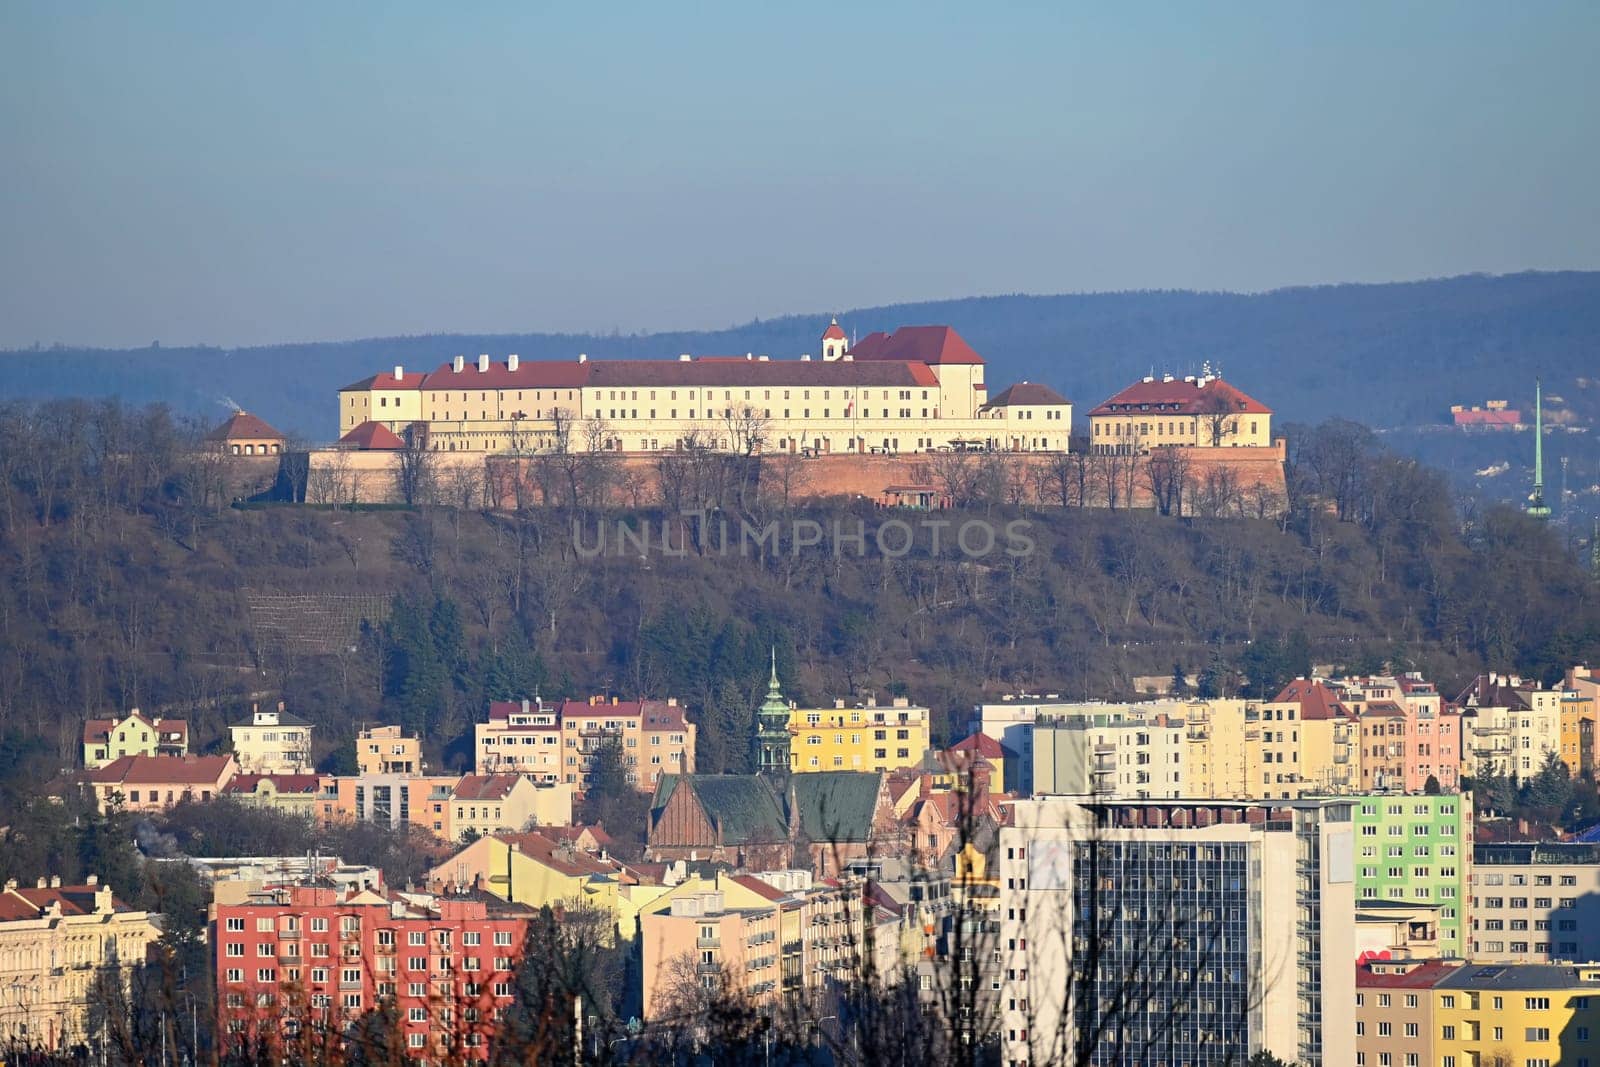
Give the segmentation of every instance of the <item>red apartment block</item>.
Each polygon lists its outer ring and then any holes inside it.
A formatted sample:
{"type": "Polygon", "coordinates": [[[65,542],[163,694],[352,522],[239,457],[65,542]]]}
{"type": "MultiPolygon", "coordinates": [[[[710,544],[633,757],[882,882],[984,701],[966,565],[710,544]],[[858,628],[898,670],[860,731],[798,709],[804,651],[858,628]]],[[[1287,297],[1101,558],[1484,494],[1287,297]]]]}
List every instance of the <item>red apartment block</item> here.
{"type": "Polygon", "coordinates": [[[400,1056],[423,1063],[486,1059],[501,1015],[513,1000],[513,971],[523,951],[531,909],[482,895],[446,896],[294,886],[266,890],[237,905],[218,905],[215,918],[218,1036],[224,1052],[278,1056],[337,1043],[353,1021],[391,997],[398,1017],[400,1056]]]}

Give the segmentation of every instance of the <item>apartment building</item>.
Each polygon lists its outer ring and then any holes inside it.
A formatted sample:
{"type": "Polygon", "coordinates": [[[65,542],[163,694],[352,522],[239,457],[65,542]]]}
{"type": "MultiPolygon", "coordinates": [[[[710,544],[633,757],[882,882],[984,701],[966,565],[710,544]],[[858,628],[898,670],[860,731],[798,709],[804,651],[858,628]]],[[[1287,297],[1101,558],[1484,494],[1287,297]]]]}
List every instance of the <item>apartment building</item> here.
{"type": "Polygon", "coordinates": [[[1476,960],[1441,977],[1432,990],[1436,1031],[1434,1054],[1439,1067],[1488,1067],[1500,1063],[1517,1067],[1591,1067],[1600,1062],[1600,965],[1572,966],[1546,964],[1480,965],[1476,960]]]}
{"type": "Polygon", "coordinates": [[[1040,799],[1016,804],[1013,825],[1000,829],[1001,935],[1003,960],[1002,1062],[1009,1064],[1076,1062],[1075,1036],[1089,1034],[1088,1064],[1186,1063],[1195,1066],[1241,1062],[1261,1050],[1312,1067],[1351,1064],[1357,1052],[1349,1016],[1355,993],[1353,803],[1345,799],[1267,802],[1040,799]]]}
{"type": "Polygon", "coordinates": [[[930,746],[930,709],[911,704],[907,698],[895,698],[885,707],[869,697],[865,702],[847,706],[846,700],[836,699],[832,708],[810,708],[790,707],[788,719],[790,771],[796,774],[830,771],[887,771],[916,765],[930,746]]]}
{"type": "Polygon", "coordinates": [[[239,774],[234,776],[223,786],[222,795],[242,804],[267,808],[309,820],[314,820],[325,791],[325,779],[314,774],[292,775],[239,774]]]}
{"type": "Polygon", "coordinates": [[[1033,728],[1033,785],[1036,795],[1174,798],[1192,794],[1193,788],[1187,780],[1188,722],[1158,713],[1149,718],[1123,719],[1081,714],[1054,721],[1042,721],[1033,728]]]}
{"type": "Polygon", "coordinates": [[[313,726],[306,720],[287,712],[281,701],[275,710],[263,710],[253,705],[251,719],[229,726],[232,750],[242,773],[267,774],[297,774],[314,772],[311,747],[313,726]]]}
{"type": "Polygon", "coordinates": [[[1470,892],[1474,850],[1471,794],[1368,794],[1353,796],[1356,843],[1356,895],[1361,905],[1385,904],[1427,908],[1434,917],[1438,935],[1438,955],[1463,958],[1471,953],[1468,941],[1470,892]]]}
{"type": "Polygon", "coordinates": [[[121,718],[90,719],[85,722],[82,739],[84,768],[97,769],[124,756],[131,755],[182,757],[188,753],[189,729],[186,721],[144,715],[137,707],[121,718]]]}
{"type": "Polygon", "coordinates": [[[1454,701],[1462,711],[1464,739],[1463,774],[1529,777],[1538,772],[1551,752],[1560,755],[1561,741],[1562,692],[1558,690],[1546,690],[1517,676],[1492,672],[1475,678],[1454,701]]]}
{"type": "Polygon", "coordinates": [[[359,774],[412,775],[425,772],[421,752],[420,738],[405,736],[399,725],[381,725],[360,730],[356,742],[356,760],[359,774]]]}
{"type": "Polygon", "coordinates": [[[672,896],[668,909],[647,911],[639,917],[643,1018],[648,1021],[668,1014],[698,990],[746,996],[754,1005],[814,1004],[824,991],[857,976],[865,952],[867,911],[862,901],[862,885],[852,882],[816,883],[805,870],[781,870],[745,875],[718,874],[714,889],[672,896]]]}
{"type": "Polygon", "coordinates": [[[217,1039],[224,1056],[252,1051],[261,1043],[275,1054],[290,1055],[305,1042],[343,1034],[351,1023],[382,1000],[393,1005],[399,1038],[408,1057],[421,1062],[486,1061],[498,1022],[514,997],[514,970],[524,948],[531,909],[481,894],[456,897],[290,885],[254,894],[242,903],[216,905],[213,932],[217,1002],[217,1039]]]}
{"type": "Polygon", "coordinates": [[[427,829],[443,840],[454,841],[460,833],[453,826],[450,798],[461,776],[446,775],[362,774],[324,778],[322,792],[317,803],[317,818],[327,827],[338,821],[376,822],[394,828],[413,824],[427,829]]]}
{"type": "Polygon", "coordinates": [[[613,697],[593,696],[587,699],[545,703],[541,699],[491,702],[487,720],[475,726],[476,767],[479,774],[512,773],[526,774],[541,782],[564,782],[581,791],[588,782],[595,752],[613,737],[622,745],[624,761],[641,792],[653,790],[663,774],[693,773],[696,729],[676,699],[624,701],[613,697]]]}
{"type": "Polygon", "coordinates": [[[1583,962],[1600,960],[1600,843],[1529,842],[1476,845],[1471,880],[1470,956],[1475,960],[1524,963],[1583,962]]]}
{"type": "Polygon", "coordinates": [[[126,990],[134,967],[144,961],[151,945],[161,936],[160,916],[137,910],[116,899],[112,890],[91,874],[83,885],[62,885],[60,878],[40,879],[33,888],[20,887],[16,880],[7,881],[0,896],[0,1044],[16,1052],[26,1049],[63,1053],[96,1037],[92,990],[99,977],[113,969],[126,990]]]}
{"type": "Polygon", "coordinates": [[[949,326],[918,326],[870,335],[852,343],[834,322],[821,337],[821,359],[775,360],[749,353],[741,357],[681,356],[676,360],[523,361],[514,354],[499,362],[482,353],[473,364],[461,355],[425,374],[399,366],[339,390],[339,432],[346,437],[370,421],[398,435],[420,428],[429,449],[522,454],[579,446],[596,450],[637,453],[702,448],[741,453],[896,454],[965,447],[1004,451],[1067,451],[1072,431],[1071,404],[1048,387],[1024,382],[987,400],[984,359],[949,326]]]}
{"type": "Polygon", "coordinates": [[[1458,960],[1412,959],[1374,959],[1357,965],[1355,1003],[1356,1067],[1435,1067],[1439,1062],[1433,1051],[1436,1031],[1433,987],[1464,964],[1458,960]]]}

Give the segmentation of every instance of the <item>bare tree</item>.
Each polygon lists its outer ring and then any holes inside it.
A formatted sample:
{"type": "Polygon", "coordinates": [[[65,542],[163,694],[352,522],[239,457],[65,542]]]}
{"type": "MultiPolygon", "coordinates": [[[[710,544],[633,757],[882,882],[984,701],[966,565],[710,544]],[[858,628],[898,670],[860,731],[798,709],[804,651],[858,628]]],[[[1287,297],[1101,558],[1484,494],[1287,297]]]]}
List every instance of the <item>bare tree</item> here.
{"type": "Polygon", "coordinates": [[[1159,447],[1151,451],[1144,459],[1143,470],[1145,481],[1157,509],[1161,515],[1182,515],[1184,496],[1190,480],[1190,454],[1186,449],[1179,447],[1159,447]]]}
{"type": "Polygon", "coordinates": [[[397,454],[398,465],[397,479],[402,499],[408,506],[418,506],[431,503],[434,496],[436,459],[430,447],[428,428],[422,423],[411,423],[402,433],[403,448],[397,454]]]}

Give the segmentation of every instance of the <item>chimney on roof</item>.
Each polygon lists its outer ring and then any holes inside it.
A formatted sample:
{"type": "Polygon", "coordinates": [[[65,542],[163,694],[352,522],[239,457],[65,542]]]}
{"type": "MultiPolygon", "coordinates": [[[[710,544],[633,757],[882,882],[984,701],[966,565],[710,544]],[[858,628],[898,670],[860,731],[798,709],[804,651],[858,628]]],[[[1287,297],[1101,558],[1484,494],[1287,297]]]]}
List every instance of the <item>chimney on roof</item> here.
{"type": "Polygon", "coordinates": [[[94,886],[98,885],[98,874],[89,874],[86,878],[86,884],[89,886],[94,886]]]}
{"type": "Polygon", "coordinates": [[[749,362],[754,359],[753,353],[747,352],[746,358],[749,362]]]}
{"type": "Polygon", "coordinates": [[[402,365],[395,365],[393,370],[394,381],[402,381],[404,374],[402,365]]]}
{"type": "Polygon", "coordinates": [[[61,888],[61,880],[59,875],[53,875],[50,877],[49,884],[50,888],[61,888]]]}
{"type": "Polygon", "coordinates": [[[520,361],[518,354],[513,353],[508,355],[507,362],[508,371],[514,372],[518,369],[520,361]]]}
{"type": "Polygon", "coordinates": [[[453,361],[453,373],[461,373],[464,369],[464,356],[458,354],[453,361]]]}
{"type": "Polygon", "coordinates": [[[583,364],[587,362],[587,353],[580,353],[578,357],[578,363],[583,364]]]}
{"type": "Polygon", "coordinates": [[[1142,383],[1151,383],[1155,381],[1154,375],[1148,375],[1142,378],[1142,383]]]}
{"type": "Polygon", "coordinates": [[[692,355],[688,353],[683,353],[678,356],[679,362],[692,362],[692,355]]]}
{"type": "Polygon", "coordinates": [[[811,361],[811,355],[808,353],[802,354],[801,359],[803,361],[811,361]]]}
{"type": "Polygon", "coordinates": [[[46,888],[46,879],[43,877],[39,877],[36,881],[36,889],[42,889],[46,888]]]}
{"type": "Polygon", "coordinates": [[[480,354],[478,358],[477,368],[480,374],[488,371],[489,365],[489,354],[480,354]]]}

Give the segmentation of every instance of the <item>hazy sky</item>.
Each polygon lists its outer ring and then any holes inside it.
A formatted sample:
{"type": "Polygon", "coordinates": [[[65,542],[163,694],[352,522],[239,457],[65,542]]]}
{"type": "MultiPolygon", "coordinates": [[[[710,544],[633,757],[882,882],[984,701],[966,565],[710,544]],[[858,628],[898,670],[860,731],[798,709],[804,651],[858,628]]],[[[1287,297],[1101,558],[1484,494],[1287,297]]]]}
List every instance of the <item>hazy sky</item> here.
{"type": "Polygon", "coordinates": [[[250,343],[442,331],[594,330],[724,326],[756,316],[975,294],[1178,287],[1254,290],[1306,283],[1600,265],[1600,3],[886,4],[223,4],[0,2],[0,345],[250,343]]]}

